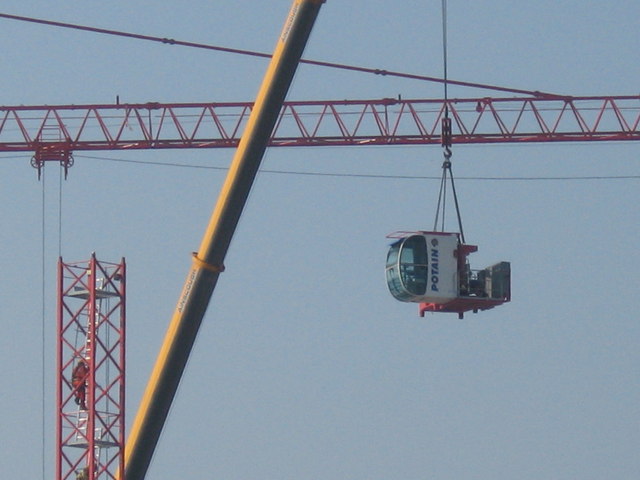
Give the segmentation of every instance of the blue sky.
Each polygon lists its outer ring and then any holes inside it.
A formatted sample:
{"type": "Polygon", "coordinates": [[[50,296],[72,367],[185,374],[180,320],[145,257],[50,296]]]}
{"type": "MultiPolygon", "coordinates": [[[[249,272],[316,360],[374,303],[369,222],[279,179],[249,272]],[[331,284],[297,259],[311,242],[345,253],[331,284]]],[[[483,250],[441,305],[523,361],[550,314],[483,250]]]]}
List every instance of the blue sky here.
{"type": "MultiPolygon", "coordinates": [[[[470,259],[476,269],[504,259],[512,263],[513,302],[459,321],[455,315],[417,315],[417,305],[395,302],[384,284],[385,235],[396,230],[428,229],[432,226],[439,182],[403,176],[439,176],[442,154],[438,147],[370,147],[270,149],[262,167],[267,170],[378,175],[388,178],[331,177],[262,172],[254,186],[147,478],[308,479],[569,480],[631,479],[640,477],[640,403],[638,299],[639,180],[534,180],[539,177],[638,176],[638,145],[626,143],[505,146],[453,146],[453,160],[467,240],[480,248],[470,259]],[[531,180],[487,181],[476,177],[527,177],[531,180]]],[[[26,156],[0,154],[2,217],[0,252],[3,332],[0,351],[3,373],[0,471],[6,479],[42,478],[44,429],[44,478],[54,477],[55,266],[59,249],[67,261],[87,259],[93,250],[104,261],[128,260],[128,419],[132,420],[190,264],[190,252],[197,249],[226,172],[185,166],[226,167],[233,151],[178,151],[77,153],[67,181],[60,183],[57,168],[48,166],[40,183],[26,156]],[[119,161],[180,163],[184,168],[119,161]],[[62,225],[58,223],[60,190],[62,194],[62,225]]],[[[640,63],[638,2],[551,1],[449,2],[449,76],[454,79],[572,95],[636,95],[640,63]]],[[[2,105],[130,102],[253,101],[267,64],[265,60],[142,42],[2,20],[2,105]]],[[[272,50],[290,6],[290,0],[215,2],[76,2],[68,3],[4,0],[1,12],[264,52],[272,50]]],[[[328,1],[322,9],[305,54],[306,58],[435,76],[442,76],[441,1],[328,1]]],[[[365,75],[302,65],[289,95],[290,100],[442,97],[442,85],[365,75]]],[[[451,87],[450,96],[494,96],[492,92],[451,87]]]]}

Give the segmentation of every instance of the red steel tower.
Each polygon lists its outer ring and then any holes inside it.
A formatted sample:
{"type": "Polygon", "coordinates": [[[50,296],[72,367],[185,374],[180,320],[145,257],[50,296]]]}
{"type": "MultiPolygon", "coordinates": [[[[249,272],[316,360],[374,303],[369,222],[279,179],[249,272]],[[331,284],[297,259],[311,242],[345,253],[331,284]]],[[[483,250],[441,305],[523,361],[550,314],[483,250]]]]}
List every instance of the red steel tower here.
{"type": "Polygon", "coordinates": [[[125,260],[118,264],[99,262],[93,253],[89,261],[65,264],[60,257],[58,265],[58,318],[57,371],[56,480],[91,480],[124,479],[125,401],[125,260]]]}

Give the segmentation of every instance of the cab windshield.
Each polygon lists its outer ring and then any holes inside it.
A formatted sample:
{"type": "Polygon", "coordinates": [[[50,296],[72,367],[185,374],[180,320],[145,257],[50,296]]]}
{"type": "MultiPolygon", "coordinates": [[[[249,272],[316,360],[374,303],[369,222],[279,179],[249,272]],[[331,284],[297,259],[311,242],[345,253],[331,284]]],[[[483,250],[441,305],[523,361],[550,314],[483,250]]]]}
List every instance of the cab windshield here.
{"type": "Polygon", "coordinates": [[[425,236],[419,235],[415,235],[407,238],[402,239],[391,245],[387,258],[386,272],[388,288],[394,297],[403,301],[412,301],[416,297],[424,296],[426,292],[428,271],[427,268],[427,249],[425,236]]]}

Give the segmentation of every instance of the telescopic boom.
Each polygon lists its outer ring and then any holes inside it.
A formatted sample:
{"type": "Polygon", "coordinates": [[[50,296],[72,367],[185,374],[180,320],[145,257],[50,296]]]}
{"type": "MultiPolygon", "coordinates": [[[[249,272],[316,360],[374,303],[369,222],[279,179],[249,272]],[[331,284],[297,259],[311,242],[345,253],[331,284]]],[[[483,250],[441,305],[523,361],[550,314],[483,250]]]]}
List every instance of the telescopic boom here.
{"type": "Polygon", "coordinates": [[[220,273],[224,270],[223,264],[227,251],[259,167],[269,139],[320,8],[324,0],[295,0],[288,15],[244,132],[232,161],[229,171],[198,252],[193,254],[193,261],[132,427],[125,449],[125,480],[143,480],[145,476],[200,326],[220,273]]]}

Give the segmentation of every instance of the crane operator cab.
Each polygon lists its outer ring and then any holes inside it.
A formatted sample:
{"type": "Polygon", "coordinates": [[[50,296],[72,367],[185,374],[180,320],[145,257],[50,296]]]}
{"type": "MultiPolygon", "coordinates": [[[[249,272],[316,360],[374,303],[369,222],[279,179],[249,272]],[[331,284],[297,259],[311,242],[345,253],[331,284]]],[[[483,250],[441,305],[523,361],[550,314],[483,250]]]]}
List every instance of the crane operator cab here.
{"type": "Polygon", "coordinates": [[[463,318],[464,312],[486,310],[510,301],[510,262],[501,262],[481,270],[471,270],[467,258],[470,253],[477,251],[477,246],[462,244],[458,233],[433,232],[420,231],[418,232],[397,232],[387,237],[395,239],[388,251],[386,266],[386,278],[388,287],[392,295],[400,301],[420,303],[419,312],[422,317],[427,311],[436,312],[451,312],[458,313],[459,318],[463,318]]]}

